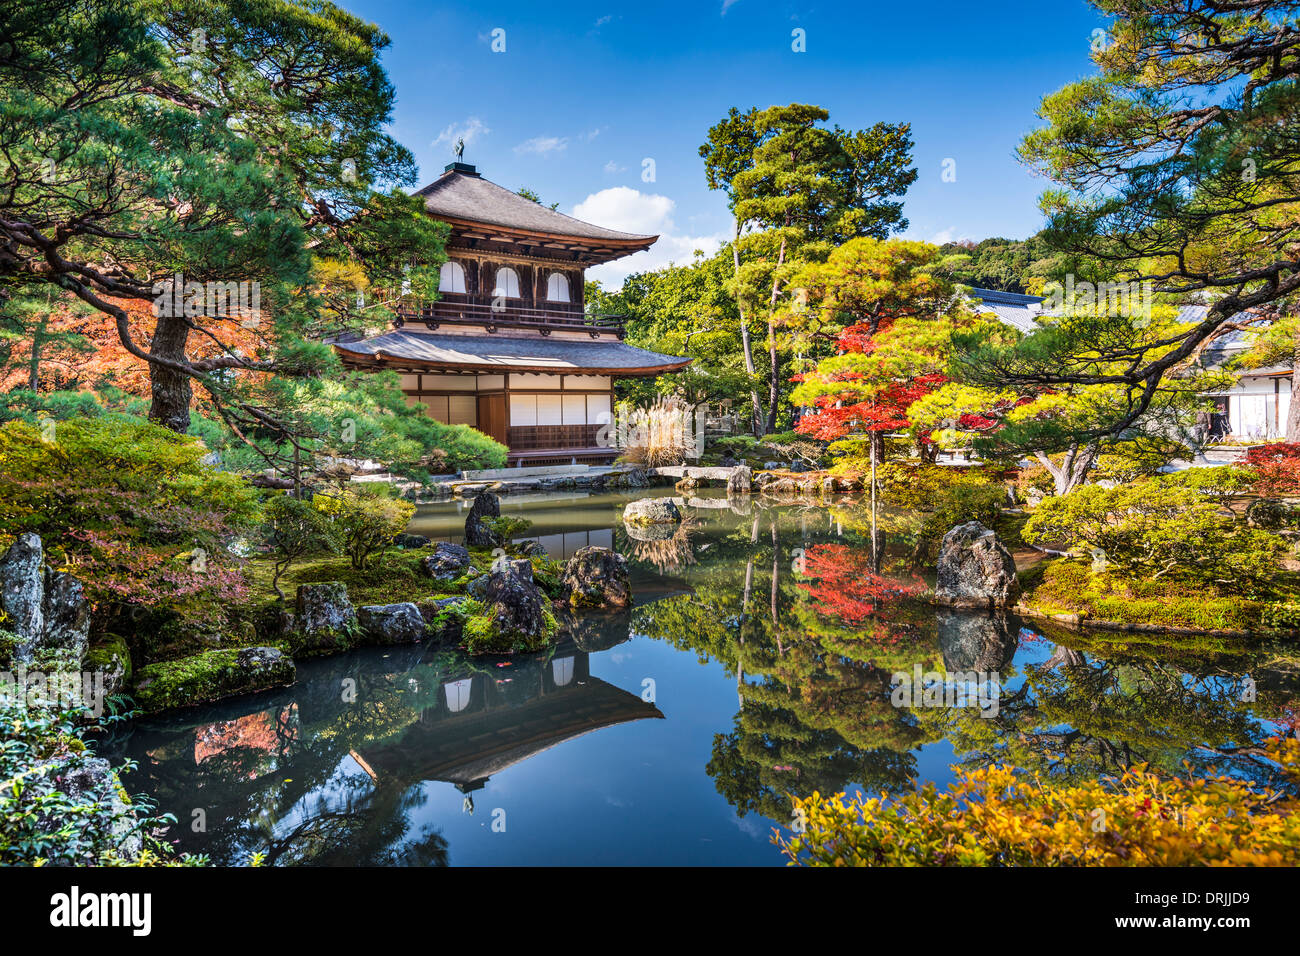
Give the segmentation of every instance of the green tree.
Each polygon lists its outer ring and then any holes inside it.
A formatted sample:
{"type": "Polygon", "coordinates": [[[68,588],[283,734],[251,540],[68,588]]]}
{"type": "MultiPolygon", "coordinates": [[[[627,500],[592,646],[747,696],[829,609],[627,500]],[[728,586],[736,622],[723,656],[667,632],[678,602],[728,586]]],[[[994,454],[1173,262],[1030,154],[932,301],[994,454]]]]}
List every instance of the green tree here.
{"type": "MultiPolygon", "coordinates": [[[[1254,309],[1265,322],[1300,291],[1300,268],[1294,236],[1300,192],[1300,21],[1292,4],[1210,0],[1092,0],[1095,9],[1112,18],[1107,36],[1093,47],[1098,74],[1070,84],[1043,99],[1039,112],[1046,124],[1025,138],[1020,155],[1057,185],[1041,198],[1050,222],[1043,236],[1053,245],[1092,258],[1116,281],[1150,283],[1154,293],[1203,298],[1210,306],[1206,317],[1180,330],[1174,339],[1126,339],[1109,325],[1077,325],[1029,352],[1003,355],[996,364],[984,366],[988,379],[1013,387],[1028,384],[1057,387],[1104,384],[1123,390],[1125,414],[1095,422],[1085,440],[1119,433],[1139,420],[1157,399],[1163,379],[1186,364],[1235,314],[1254,309]]],[[[1294,407],[1288,428],[1293,440],[1300,435],[1300,407],[1294,407]]]]}
{"type": "Polygon", "coordinates": [[[281,0],[35,0],[6,8],[6,43],[0,46],[0,149],[9,160],[0,171],[0,292],[7,295],[40,285],[59,287],[112,318],[124,348],[151,368],[152,419],[180,432],[189,427],[192,384],[201,385],[236,432],[251,428],[287,429],[250,393],[260,373],[317,375],[333,366],[332,350],[312,335],[324,315],[309,282],[313,255],[357,261],[377,288],[428,288],[441,255],[442,229],[426,217],[418,200],[395,190],[415,179],[413,157],[385,133],[395,94],[377,59],[389,40],[376,28],[327,2],[281,0]],[[126,305],[165,298],[175,275],[183,276],[186,309],[159,314],[148,344],[135,340],[126,305]],[[238,280],[259,283],[261,314],[192,296],[193,284],[238,280]],[[215,354],[193,359],[186,350],[194,338],[218,343],[215,354]],[[235,338],[251,329],[259,340],[255,351],[234,347],[235,338]],[[426,265],[403,272],[412,257],[426,265]]]}
{"type": "Polygon", "coordinates": [[[884,237],[907,226],[899,198],[918,175],[911,165],[910,126],[880,123],[859,132],[821,126],[830,114],[818,106],[791,104],[741,112],[735,108],[708,132],[708,140],[700,148],[709,187],[725,191],[734,219],[732,295],[736,299],[747,374],[756,376],[747,318],[755,315],[766,321],[769,370],[766,418],[756,384],[751,395],[755,436],[776,430],[785,376],[778,324],[778,308],[789,279],[804,264],[824,258],[833,247],[857,236],[884,237]]]}

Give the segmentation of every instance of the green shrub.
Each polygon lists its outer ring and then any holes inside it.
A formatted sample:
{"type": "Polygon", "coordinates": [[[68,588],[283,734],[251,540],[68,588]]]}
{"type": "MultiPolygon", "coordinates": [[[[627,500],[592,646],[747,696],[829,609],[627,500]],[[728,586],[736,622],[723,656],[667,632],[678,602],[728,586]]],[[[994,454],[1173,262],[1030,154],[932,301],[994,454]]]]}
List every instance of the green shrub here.
{"type": "Polygon", "coordinates": [[[0,696],[0,725],[5,728],[0,740],[0,865],[119,865],[133,862],[194,864],[204,862],[202,857],[176,857],[150,834],[175,818],[150,816],[152,805],[141,799],[129,801],[114,776],[105,779],[105,786],[116,790],[117,800],[108,794],[87,792],[79,798],[57,788],[58,779],[76,771],[90,769],[95,758],[82,737],[90,731],[101,730],[121,717],[106,716],[86,724],[83,714],[27,705],[22,701],[0,696]],[[142,859],[132,861],[123,855],[126,842],[137,837],[142,841],[142,859]]]}
{"type": "Polygon", "coordinates": [[[355,485],[341,491],[317,494],[312,501],[313,506],[329,519],[344,551],[349,557],[354,568],[365,569],[372,555],[391,544],[394,538],[406,529],[415,511],[414,504],[392,497],[386,487],[382,489],[365,485],[355,485]]]}
{"type": "Polygon", "coordinates": [[[1162,476],[1108,489],[1090,485],[1042,502],[1023,529],[1024,540],[1034,543],[1051,543],[1065,548],[1090,550],[1108,566],[1134,577],[1195,581],[1255,597],[1273,594],[1291,578],[1280,570],[1288,549],[1282,537],[1248,526],[1180,476],[1162,476]]]}
{"type": "Polygon", "coordinates": [[[200,462],[208,451],[198,441],[147,422],[108,414],[95,419],[76,419],[39,426],[12,420],[0,428],[0,537],[32,532],[41,536],[52,564],[75,564],[89,600],[97,604],[167,607],[196,596],[227,604],[242,600],[246,592],[240,561],[229,546],[255,524],[260,508],[256,493],[239,477],[214,470],[200,462]]]}
{"type": "Polygon", "coordinates": [[[935,550],[945,534],[955,526],[971,521],[977,521],[991,529],[997,524],[1001,511],[1007,500],[1007,491],[1001,484],[964,484],[958,483],[943,489],[934,501],[934,509],[925,519],[919,533],[918,554],[924,557],[933,557],[935,550]]]}
{"type": "MultiPolygon", "coordinates": [[[[889,503],[905,508],[926,511],[933,509],[945,491],[956,487],[987,487],[995,482],[995,471],[984,468],[959,468],[926,463],[888,461],[877,465],[876,476],[882,499],[889,503]]],[[[1005,498],[1001,484],[996,484],[999,496],[1005,498]]]]}
{"type": "Polygon", "coordinates": [[[294,561],[313,553],[338,553],[341,544],[338,526],[318,508],[307,502],[287,494],[272,496],[265,509],[264,538],[274,552],[274,571],[270,586],[282,600],[285,596],[279,585],[280,578],[294,561]]]}

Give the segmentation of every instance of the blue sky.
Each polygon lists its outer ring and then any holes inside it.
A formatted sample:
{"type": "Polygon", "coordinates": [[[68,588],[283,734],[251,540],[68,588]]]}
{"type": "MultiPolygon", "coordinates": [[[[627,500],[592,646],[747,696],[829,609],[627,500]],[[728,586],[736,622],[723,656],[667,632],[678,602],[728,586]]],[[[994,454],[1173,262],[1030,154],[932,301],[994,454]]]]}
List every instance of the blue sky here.
{"type": "Polygon", "coordinates": [[[423,185],[441,173],[458,135],[467,141],[466,159],[488,178],[510,188],[529,187],[563,211],[607,226],[664,236],[653,250],[591,271],[592,277],[617,284],[627,272],[690,260],[693,248],[713,249],[731,225],[723,196],[706,188],[698,146],[728,108],[803,102],[823,105],[845,129],[881,122],[911,122],[919,177],[904,199],[910,237],[935,241],[996,236],[1023,238],[1040,228],[1037,196],[1045,184],[1016,160],[1013,150],[1035,121],[1041,96],[1093,71],[1089,56],[1094,31],[1105,23],[1083,0],[977,3],[948,0],[908,3],[809,3],[738,0],[662,3],[567,2],[421,3],[416,0],[340,0],[350,11],[380,25],[393,40],[383,60],[399,94],[391,133],[417,155],[423,185]],[[945,160],[955,160],[955,181],[945,183],[942,174],[945,160]],[[804,30],[806,52],[793,51],[795,29],[804,30]],[[644,160],[654,160],[654,181],[643,179],[644,160]]]}

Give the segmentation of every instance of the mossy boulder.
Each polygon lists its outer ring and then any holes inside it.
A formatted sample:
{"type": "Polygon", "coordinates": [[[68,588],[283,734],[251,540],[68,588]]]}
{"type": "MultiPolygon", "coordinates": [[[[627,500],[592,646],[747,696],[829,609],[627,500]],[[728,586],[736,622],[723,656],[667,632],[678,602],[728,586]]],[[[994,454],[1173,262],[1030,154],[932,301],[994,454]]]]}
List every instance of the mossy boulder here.
{"type": "Polygon", "coordinates": [[[628,606],[631,602],[630,577],[626,558],[613,550],[595,546],[588,546],[580,549],[571,557],[565,566],[561,579],[570,606],[599,608],[628,606]]]}
{"type": "Polygon", "coordinates": [[[285,637],[295,656],[306,656],[344,651],[353,646],[359,633],[357,614],[349,598],[346,583],[339,581],[328,581],[317,583],[300,585],[297,591],[293,630],[285,637]]]}
{"type": "Polygon", "coordinates": [[[117,635],[109,635],[91,647],[85,659],[85,667],[88,672],[103,674],[104,694],[109,697],[125,692],[133,675],[132,661],[126,639],[117,635]]]}
{"type": "Polygon", "coordinates": [[[136,678],[134,695],[137,702],[147,714],[195,705],[292,684],[297,676],[293,660],[277,647],[253,647],[208,651],[178,660],[151,664],[141,669],[136,678]]]}
{"type": "Polygon", "coordinates": [[[443,581],[451,581],[463,574],[472,565],[469,550],[462,546],[441,541],[431,554],[422,558],[420,565],[422,572],[432,578],[443,581]]]}
{"type": "Polygon", "coordinates": [[[363,606],[357,610],[358,625],[362,634],[367,642],[379,645],[389,645],[419,643],[425,637],[427,629],[425,621],[416,605],[409,602],[363,606]]]}
{"type": "Polygon", "coordinates": [[[682,519],[681,511],[673,499],[665,497],[640,499],[629,503],[624,510],[622,518],[624,524],[636,526],[657,525],[675,525],[680,523],[682,519]]]}
{"type": "Polygon", "coordinates": [[[484,611],[465,618],[462,639],[464,648],[471,654],[506,654],[544,649],[554,641],[558,626],[544,596],[532,579],[530,570],[527,577],[512,565],[529,562],[512,562],[505,567],[491,572],[481,599],[484,611]]]}

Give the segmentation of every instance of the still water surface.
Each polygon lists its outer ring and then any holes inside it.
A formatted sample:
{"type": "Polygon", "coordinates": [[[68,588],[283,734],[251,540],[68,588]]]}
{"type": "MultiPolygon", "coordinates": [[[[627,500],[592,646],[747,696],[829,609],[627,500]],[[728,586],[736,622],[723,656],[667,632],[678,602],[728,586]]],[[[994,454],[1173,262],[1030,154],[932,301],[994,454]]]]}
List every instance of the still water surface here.
{"type": "MultiPolygon", "coordinates": [[[[739,864],[780,865],[771,834],[791,818],[790,794],[894,790],[953,779],[953,766],[997,761],[1064,777],[1109,775],[1141,759],[1173,771],[1182,764],[1258,778],[1269,770],[1252,751],[1261,739],[1293,720],[1300,684],[1295,657],[1281,648],[1222,641],[1049,633],[1033,621],[916,608],[898,594],[920,583],[907,569],[916,516],[886,510],[878,515],[874,549],[867,509],[847,497],[836,506],[746,504],[706,495],[688,501],[686,525],[664,540],[631,539],[617,520],[626,496],[578,494],[503,499],[503,512],[531,519],[529,533],[559,559],[590,543],[617,548],[631,558],[636,605],[629,613],[586,616],[548,653],[489,661],[435,648],[376,648],[300,664],[295,687],[130,725],[101,750],[140,764],[124,781],[129,791],[147,793],[180,821],[168,837],[223,864],[243,864],[257,851],[274,864],[739,864]],[[944,706],[894,706],[892,674],[948,675],[944,706]]],[[[448,502],[422,508],[412,531],[458,541],[467,506],[448,502]]]]}

